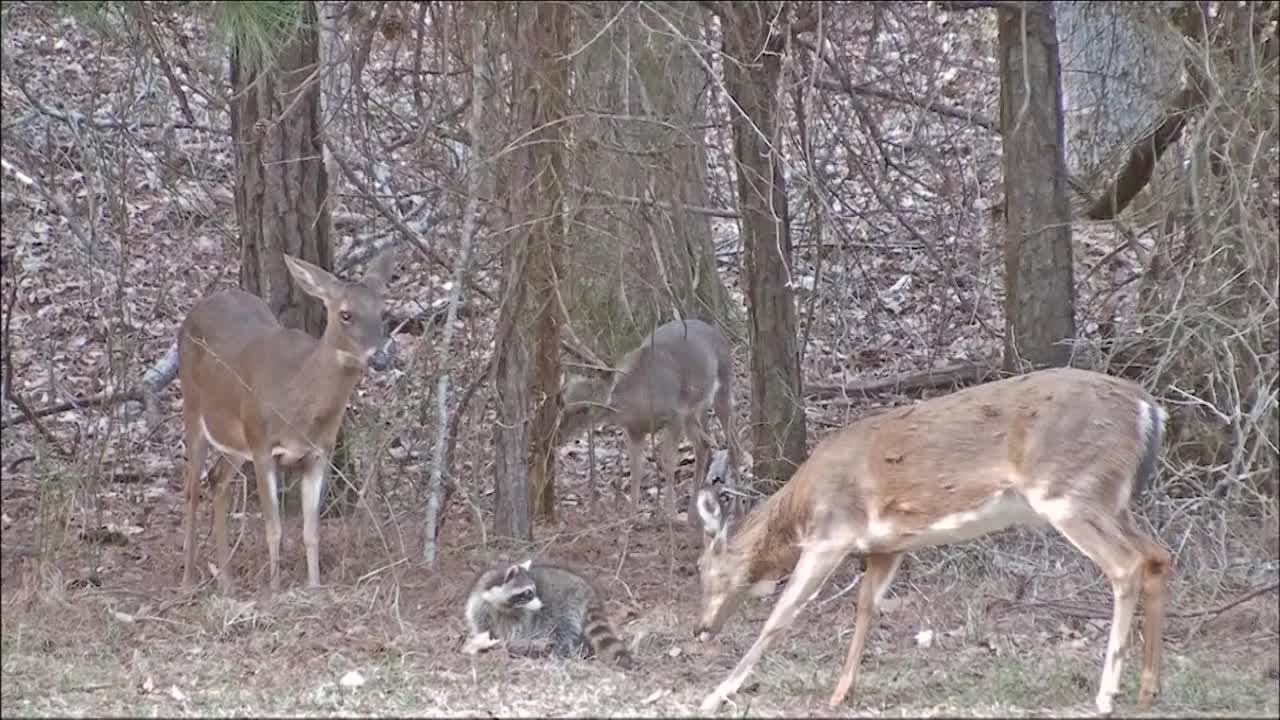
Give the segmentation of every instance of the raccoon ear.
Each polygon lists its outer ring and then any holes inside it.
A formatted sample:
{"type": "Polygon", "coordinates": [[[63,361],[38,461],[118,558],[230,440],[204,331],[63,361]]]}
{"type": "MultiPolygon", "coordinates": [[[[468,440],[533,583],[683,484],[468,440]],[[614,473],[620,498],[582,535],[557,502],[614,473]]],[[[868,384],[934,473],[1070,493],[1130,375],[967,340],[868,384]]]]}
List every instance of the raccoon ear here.
{"type": "Polygon", "coordinates": [[[520,572],[521,568],[520,564],[509,566],[504,576],[503,583],[509,582],[520,572]]]}
{"type": "Polygon", "coordinates": [[[527,571],[531,569],[532,562],[532,558],[529,558],[519,564],[519,567],[527,571]]]}

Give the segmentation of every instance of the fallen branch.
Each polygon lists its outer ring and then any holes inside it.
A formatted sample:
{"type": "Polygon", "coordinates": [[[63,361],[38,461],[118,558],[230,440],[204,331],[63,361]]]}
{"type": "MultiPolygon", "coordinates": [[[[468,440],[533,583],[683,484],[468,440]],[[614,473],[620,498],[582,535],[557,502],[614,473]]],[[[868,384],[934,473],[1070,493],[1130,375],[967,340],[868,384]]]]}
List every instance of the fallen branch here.
{"type": "Polygon", "coordinates": [[[68,401],[36,410],[31,410],[17,400],[10,389],[10,398],[23,412],[23,416],[0,419],[0,428],[6,428],[20,425],[30,422],[35,423],[40,430],[38,419],[49,416],[78,409],[96,407],[111,407],[122,402],[134,401],[145,403],[143,392],[140,388],[119,392],[106,392],[86,398],[68,401]]]}
{"type": "Polygon", "coordinates": [[[998,364],[982,364],[964,363],[848,385],[831,385],[811,384],[804,389],[806,398],[817,401],[832,401],[890,392],[903,394],[955,385],[968,385],[985,381],[998,371],[998,364]]]}
{"type": "MultiPolygon", "coordinates": [[[[1067,616],[1085,619],[1107,620],[1112,618],[1112,611],[1105,609],[1083,605],[1050,601],[1036,602],[1018,602],[1004,598],[996,598],[993,609],[1002,606],[1004,610],[1019,609],[1048,609],[1067,616]]],[[[1168,612],[1165,617],[1175,619],[1189,619],[1212,615],[1219,615],[1261,595],[1280,590],[1280,582],[1252,589],[1232,600],[1217,606],[1185,612],[1168,612]]]]}

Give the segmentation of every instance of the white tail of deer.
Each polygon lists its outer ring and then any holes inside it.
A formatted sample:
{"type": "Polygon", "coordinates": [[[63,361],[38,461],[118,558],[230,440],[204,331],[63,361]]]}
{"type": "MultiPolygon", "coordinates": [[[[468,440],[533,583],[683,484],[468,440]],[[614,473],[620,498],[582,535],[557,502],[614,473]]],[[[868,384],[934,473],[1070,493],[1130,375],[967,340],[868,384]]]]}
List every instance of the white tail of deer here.
{"type": "Polygon", "coordinates": [[[384,335],[382,317],[384,289],[394,264],[393,252],[385,252],[373,261],[361,284],[345,282],[309,263],[285,255],[288,271],[301,289],[325,302],[328,324],[319,340],[300,330],[283,328],[260,297],[237,290],[221,291],[202,300],[189,313],[180,329],[179,362],[187,459],[185,493],[183,589],[190,590],[195,559],[195,517],[200,496],[200,476],[210,445],[222,453],[210,471],[219,586],[225,592],[231,591],[226,525],[226,492],[229,479],[247,461],[254,463],[258,496],[266,530],[271,590],[278,590],[281,527],[277,492],[280,470],[289,466],[302,470],[303,540],[306,550],[309,585],[319,585],[319,512],[326,472],[349,397],[369,363],[379,370],[387,363],[380,350],[384,335]]]}
{"type": "MultiPolygon", "coordinates": [[[[560,423],[560,443],[570,439],[588,425],[607,420],[624,428],[631,469],[630,503],[635,509],[640,483],[644,437],[663,430],[659,460],[667,485],[663,496],[668,516],[675,516],[674,491],[677,447],[682,437],[689,436],[695,446],[695,483],[701,484],[706,476],[710,439],[704,424],[707,407],[713,407],[725,436],[730,456],[730,483],[736,486],[740,455],[734,426],[732,393],[733,361],[729,343],[718,329],[703,321],[691,319],[670,321],[658,327],[642,344],[624,357],[612,377],[599,379],[576,378],[564,384],[561,394],[563,408],[560,423]]],[[[694,522],[694,509],[691,502],[689,522],[694,522]]]]}
{"type": "Polygon", "coordinates": [[[709,713],[740,687],[778,632],[788,626],[829,575],[850,552],[866,556],[851,645],[830,705],[840,705],[855,684],[872,618],[906,551],[964,541],[1016,525],[1050,524],[1103,569],[1114,591],[1113,618],[1095,705],[1103,715],[1111,712],[1139,593],[1145,604],[1144,653],[1138,706],[1147,708],[1158,694],[1169,552],[1136,527],[1129,509],[1130,500],[1156,472],[1165,414],[1147,392],[1129,381],[1078,369],[1051,369],[986,384],[866,418],[824,439],[786,485],[742,520],[735,533],[714,494],[704,489],[698,500],[698,512],[710,539],[699,562],[702,615],[695,633],[704,640],[716,632],[744,595],[766,596],[789,570],[792,575],[756,641],[731,673],[701,704],[709,713]]]}

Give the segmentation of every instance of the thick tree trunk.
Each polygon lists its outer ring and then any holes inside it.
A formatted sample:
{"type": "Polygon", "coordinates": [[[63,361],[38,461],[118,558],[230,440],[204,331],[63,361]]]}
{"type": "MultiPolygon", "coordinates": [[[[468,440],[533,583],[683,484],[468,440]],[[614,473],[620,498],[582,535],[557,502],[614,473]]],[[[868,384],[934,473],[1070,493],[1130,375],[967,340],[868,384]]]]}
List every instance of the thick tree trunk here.
{"type": "Polygon", "coordinates": [[[801,375],[796,340],[797,321],[790,279],[791,246],[785,187],[777,145],[775,95],[780,69],[781,35],[773,33],[776,3],[734,3],[732,16],[725,24],[725,49],[732,61],[725,63],[726,84],[731,95],[744,114],[733,116],[733,132],[744,251],[751,347],[752,426],[756,477],[776,486],[787,481],[806,456],[806,426],[801,387],[801,375]]]}
{"type": "MultiPolygon", "coordinates": [[[[232,90],[231,124],[236,166],[235,205],[240,231],[240,284],[243,289],[262,297],[285,327],[301,329],[317,337],[323,333],[325,321],[324,304],[295,286],[283,261],[284,252],[328,270],[333,268],[330,212],[327,204],[328,178],[323,160],[319,84],[308,82],[319,62],[316,5],[310,1],[302,3],[302,19],[293,39],[275,55],[275,65],[264,69],[238,48],[233,48],[230,73],[232,90]]],[[[296,487],[285,495],[285,509],[291,511],[299,507],[300,493],[296,487]]],[[[337,451],[333,462],[342,461],[337,451]]]]}
{"type": "Polygon", "coordinates": [[[556,425],[559,412],[560,356],[560,305],[556,297],[558,278],[562,276],[561,247],[564,230],[562,216],[565,195],[564,120],[568,110],[570,19],[567,6],[561,3],[540,3],[531,8],[536,15],[535,26],[534,94],[533,125],[527,151],[531,156],[536,194],[524,205],[541,211],[535,214],[530,247],[530,292],[535,304],[535,359],[533,396],[536,406],[531,432],[530,484],[534,511],[541,518],[553,520],[555,516],[555,454],[556,425]]]}
{"type": "Polygon", "coordinates": [[[295,286],[284,264],[283,252],[293,255],[331,271],[334,265],[328,206],[325,202],[329,181],[322,158],[319,85],[308,80],[317,65],[319,43],[316,31],[316,10],[314,2],[303,2],[303,17],[295,38],[276,55],[276,65],[266,71],[251,64],[239,49],[233,49],[231,61],[232,106],[231,117],[237,175],[235,203],[241,234],[241,287],[262,297],[285,326],[301,329],[318,336],[324,327],[324,305],[295,286]]]}
{"type": "Polygon", "coordinates": [[[1070,214],[1066,188],[1059,61],[1053,8],[1051,2],[1026,2],[1021,12],[1002,10],[998,13],[1001,79],[1001,117],[1006,198],[1006,367],[1014,371],[1026,363],[1036,366],[1069,364],[1074,336],[1074,295],[1070,214]]]}

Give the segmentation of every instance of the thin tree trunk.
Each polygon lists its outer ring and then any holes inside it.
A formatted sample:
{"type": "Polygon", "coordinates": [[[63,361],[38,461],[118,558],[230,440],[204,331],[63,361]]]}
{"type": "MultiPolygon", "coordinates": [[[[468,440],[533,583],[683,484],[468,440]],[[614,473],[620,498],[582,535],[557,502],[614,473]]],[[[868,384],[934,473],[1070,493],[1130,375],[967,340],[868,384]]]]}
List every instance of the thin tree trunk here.
{"type": "MultiPolygon", "coordinates": [[[[483,17],[476,11],[471,17],[471,104],[470,129],[472,141],[468,178],[468,189],[461,239],[460,258],[455,267],[453,281],[450,290],[441,348],[443,368],[438,372],[436,398],[437,405],[436,432],[432,463],[428,484],[428,498],[424,523],[424,541],[423,560],[428,567],[435,568],[438,557],[438,537],[445,496],[445,474],[450,473],[448,400],[450,371],[453,365],[453,340],[458,309],[471,258],[480,190],[480,177],[483,170],[483,106],[481,89],[483,56],[483,17]]],[[[455,412],[463,412],[460,404],[455,412]]]]}
{"type": "Polygon", "coordinates": [[[564,230],[562,216],[566,181],[564,155],[564,122],[568,109],[570,19],[567,6],[561,3],[540,3],[535,6],[535,33],[534,86],[540,89],[534,97],[533,125],[528,146],[535,175],[536,194],[527,205],[541,210],[532,227],[529,289],[535,304],[535,359],[533,395],[537,404],[532,426],[531,471],[530,485],[534,495],[530,502],[539,518],[555,520],[555,471],[554,452],[559,405],[560,363],[560,304],[556,296],[558,278],[562,276],[561,245],[564,230]]]}
{"type": "Polygon", "coordinates": [[[1073,351],[1070,342],[1074,337],[1074,292],[1070,211],[1066,189],[1060,73],[1053,7],[1051,2],[1026,2],[1020,11],[999,10],[999,36],[1001,79],[1001,116],[1006,204],[1006,368],[1017,371],[1025,362],[1035,366],[1068,365],[1073,351]]]}
{"type": "Polygon", "coordinates": [[[776,3],[735,3],[724,30],[725,49],[732,61],[724,63],[727,89],[741,111],[732,118],[739,202],[741,212],[751,345],[752,420],[756,477],[776,487],[788,480],[807,454],[806,426],[802,396],[795,305],[790,280],[791,246],[785,188],[777,146],[775,94],[780,73],[782,34],[775,33],[776,3]]]}

